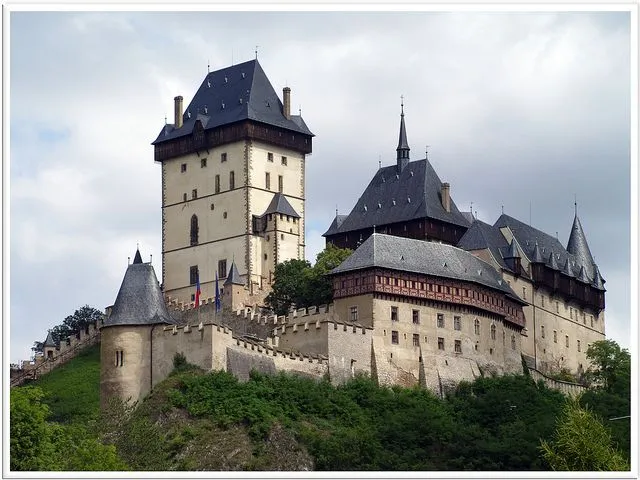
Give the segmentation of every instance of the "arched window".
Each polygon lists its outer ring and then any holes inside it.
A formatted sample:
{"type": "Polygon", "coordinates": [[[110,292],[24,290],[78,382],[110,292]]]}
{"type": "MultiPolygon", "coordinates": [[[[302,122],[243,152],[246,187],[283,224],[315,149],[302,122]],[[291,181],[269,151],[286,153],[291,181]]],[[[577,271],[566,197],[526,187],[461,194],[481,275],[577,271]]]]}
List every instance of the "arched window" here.
{"type": "Polygon", "coordinates": [[[480,321],[476,318],[474,322],[474,327],[475,333],[476,335],[480,335],[480,321]]]}
{"type": "Polygon", "coordinates": [[[195,214],[191,216],[190,237],[190,243],[192,246],[198,244],[198,219],[196,215],[195,214]]]}
{"type": "Polygon", "coordinates": [[[494,340],[496,339],[496,328],[495,324],[492,324],[490,329],[491,339],[494,340]]]}

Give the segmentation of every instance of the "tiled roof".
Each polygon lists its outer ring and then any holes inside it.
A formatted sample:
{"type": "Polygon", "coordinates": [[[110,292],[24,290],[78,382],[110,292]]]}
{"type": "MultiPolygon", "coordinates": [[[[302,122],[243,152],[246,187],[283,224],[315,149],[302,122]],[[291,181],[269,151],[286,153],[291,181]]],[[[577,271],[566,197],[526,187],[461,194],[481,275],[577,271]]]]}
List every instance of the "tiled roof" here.
{"type": "Polygon", "coordinates": [[[503,268],[510,268],[504,261],[502,252],[508,249],[509,245],[504,237],[499,230],[484,222],[476,219],[465,233],[458,243],[458,247],[468,251],[473,250],[479,250],[488,249],[499,265],[503,268]]]}
{"type": "Polygon", "coordinates": [[[506,282],[502,280],[501,275],[495,268],[466,251],[450,245],[382,234],[374,233],[350,256],[340,265],[330,272],[333,274],[375,267],[386,268],[399,271],[418,273],[476,283],[502,292],[514,299],[518,298],[506,282]]]}
{"type": "Polygon", "coordinates": [[[188,106],[184,111],[182,127],[177,129],[172,125],[165,125],[154,142],[154,144],[191,134],[198,118],[206,130],[245,120],[252,120],[282,128],[299,133],[313,136],[301,116],[291,115],[288,120],[283,113],[283,105],[257,60],[252,60],[212,72],[207,75],[188,106]]]}
{"type": "Polygon", "coordinates": [[[278,213],[291,216],[291,217],[300,218],[300,216],[291,205],[284,195],[279,192],[274,195],[272,200],[263,215],[267,214],[278,213]]]}
{"type": "Polygon", "coordinates": [[[153,266],[149,263],[136,262],[140,253],[138,253],[133,263],[129,265],[126,271],[119,291],[112,309],[111,315],[105,321],[102,328],[114,325],[147,325],[161,323],[172,324],[176,323],[168,312],[153,266]]]}
{"type": "MultiPolygon", "coordinates": [[[[430,218],[465,227],[469,227],[469,222],[459,211],[451,198],[450,212],[446,211],[442,205],[441,194],[442,183],[430,162],[426,158],[408,163],[402,171],[398,172],[397,164],[378,169],[373,178],[350,213],[335,233],[339,233],[369,228],[421,218],[430,218]]],[[[323,236],[329,235],[330,229],[323,236]]]]}

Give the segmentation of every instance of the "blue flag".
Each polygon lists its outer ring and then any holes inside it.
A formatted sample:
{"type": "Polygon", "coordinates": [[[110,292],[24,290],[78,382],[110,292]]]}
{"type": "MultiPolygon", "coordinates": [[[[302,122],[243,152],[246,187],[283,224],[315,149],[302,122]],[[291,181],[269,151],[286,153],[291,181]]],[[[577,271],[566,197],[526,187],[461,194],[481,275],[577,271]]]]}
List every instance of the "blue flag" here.
{"type": "Polygon", "coordinates": [[[215,279],[215,312],[219,312],[221,308],[221,302],[219,290],[218,274],[216,270],[215,279]]]}

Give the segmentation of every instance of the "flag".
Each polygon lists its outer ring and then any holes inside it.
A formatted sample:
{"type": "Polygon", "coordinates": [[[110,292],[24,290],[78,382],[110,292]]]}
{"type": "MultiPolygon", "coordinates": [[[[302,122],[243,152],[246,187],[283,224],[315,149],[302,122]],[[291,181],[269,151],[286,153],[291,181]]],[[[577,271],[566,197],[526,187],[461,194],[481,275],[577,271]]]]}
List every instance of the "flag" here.
{"type": "Polygon", "coordinates": [[[218,277],[218,273],[216,271],[215,278],[215,310],[216,312],[220,311],[221,307],[221,303],[219,289],[218,277]]]}
{"type": "Polygon", "coordinates": [[[198,274],[196,284],[195,303],[195,308],[199,308],[201,290],[199,280],[199,276],[198,274]]]}

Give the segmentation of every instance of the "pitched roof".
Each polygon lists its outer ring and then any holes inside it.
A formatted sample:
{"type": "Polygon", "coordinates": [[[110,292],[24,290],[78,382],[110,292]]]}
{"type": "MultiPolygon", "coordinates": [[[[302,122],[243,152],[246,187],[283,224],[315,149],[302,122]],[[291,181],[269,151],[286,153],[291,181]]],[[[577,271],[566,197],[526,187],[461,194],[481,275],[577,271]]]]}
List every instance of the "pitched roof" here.
{"type": "Polygon", "coordinates": [[[594,261],[587,243],[586,237],[583,230],[579,219],[576,212],[566,250],[577,258],[576,259],[580,265],[584,265],[590,278],[594,278],[595,272],[592,266],[595,262],[594,261]]]}
{"type": "Polygon", "coordinates": [[[333,234],[338,232],[341,225],[348,215],[344,215],[336,214],[336,215],[328,230],[325,232],[324,236],[332,235],[333,234]]]}
{"type": "Polygon", "coordinates": [[[521,256],[519,253],[517,246],[515,237],[513,237],[509,246],[508,250],[505,255],[504,258],[521,258],[521,256]]]}
{"type": "Polygon", "coordinates": [[[283,113],[283,105],[258,61],[256,59],[211,72],[207,75],[183,114],[183,126],[177,129],[171,124],[164,126],[153,144],[181,137],[192,133],[196,120],[200,120],[205,130],[245,120],[252,120],[307,135],[314,136],[301,117],[292,114],[288,120],[283,113]]]}
{"type": "Polygon", "coordinates": [[[263,215],[267,214],[278,213],[291,216],[296,218],[300,218],[300,216],[291,205],[284,195],[279,192],[274,195],[272,200],[263,215]]]}
{"type": "Polygon", "coordinates": [[[103,327],[118,325],[148,325],[160,323],[172,324],[176,323],[169,314],[153,267],[150,263],[140,263],[131,263],[126,271],[119,291],[112,309],[111,315],[105,320],[103,327]]]}
{"type": "MultiPolygon", "coordinates": [[[[363,229],[426,217],[465,227],[469,227],[469,221],[460,213],[452,198],[449,213],[443,208],[441,201],[441,193],[442,183],[428,159],[423,159],[407,163],[409,164],[399,173],[396,165],[379,168],[352,210],[335,233],[339,233],[363,229]]],[[[328,230],[323,236],[330,235],[328,230]]]]}
{"type": "Polygon", "coordinates": [[[374,233],[341,264],[330,273],[333,274],[375,267],[385,268],[401,271],[418,273],[459,280],[475,283],[500,291],[514,299],[518,298],[506,282],[502,280],[501,275],[495,268],[466,251],[450,245],[382,234],[374,233]]]}
{"type": "Polygon", "coordinates": [[[540,250],[537,242],[535,242],[535,245],[533,250],[532,253],[530,261],[532,263],[545,263],[540,252],[540,250]]]}
{"type": "Polygon", "coordinates": [[[43,347],[53,347],[57,346],[56,342],[53,340],[53,336],[52,335],[51,330],[49,330],[46,338],[44,342],[43,347]]]}
{"type": "Polygon", "coordinates": [[[239,272],[235,263],[235,261],[232,261],[227,277],[223,285],[235,284],[238,285],[245,285],[240,276],[239,272]]]}
{"type": "Polygon", "coordinates": [[[509,245],[504,237],[499,230],[484,222],[476,219],[465,233],[458,243],[458,247],[468,251],[471,250],[479,250],[488,249],[499,265],[503,268],[510,268],[504,261],[502,251],[508,250],[509,245]]]}

